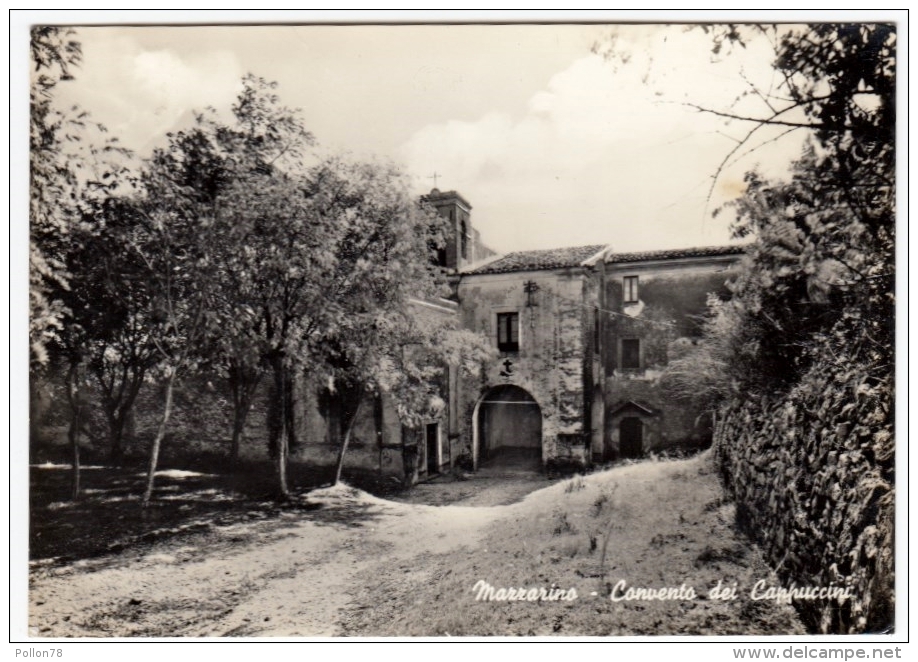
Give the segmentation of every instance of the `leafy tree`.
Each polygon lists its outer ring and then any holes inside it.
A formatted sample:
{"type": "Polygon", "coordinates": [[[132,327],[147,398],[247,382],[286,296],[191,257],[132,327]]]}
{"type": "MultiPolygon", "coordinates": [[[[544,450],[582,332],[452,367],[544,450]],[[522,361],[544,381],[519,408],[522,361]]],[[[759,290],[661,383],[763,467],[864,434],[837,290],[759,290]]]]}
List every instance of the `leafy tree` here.
{"type": "Polygon", "coordinates": [[[67,287],[68,279],[63,255],[71,223],[77,182],[74,164],[70,162],[65,143],[75,139],[71,133],[73,118],[56,109],[53,102],[55,89],[59,82],[71,78],[73,69],[81,60],[80,44],[72,39],[73,31],[57,27],[34,27],[31,34],[30,51],[34,69],[30,91],[30,361],[33,366],[46,364],[48,359],[47,345],[58,336],[66,311],[65,306],[53,293],[67,287]]]}
{"type": "Polygon", "coordinates": [[[72,497],[78,497],[80,486],[79,436],[88,415],[86,365],[105,338],[110,337],[123,322],[106,299],[117,299],[118,286],[103,287],[103,281],[119,280],[111,271],[106,274],[102,265],[110,262],[112,256],[123,254],[123,246],[113,245],[103,211],[114,191],[127,180],[130,153],[104,134],[106,129],[75,107],[63,113],[55,107],[53,94],[58,82],[72,78],[72,70],[80,63],[80,47],[71,30],[54,27],[37,27],[32,30],[31,50],[35,69],[31,97],[30,160],[31,171],[30,194],[30,259],[32,367],[45,364],[52,349],[67,363],[67,394],[71,409],[69,436],[73,454],[72,497]]]}
{"type": "Polygon", "coordinates": [[[357,405],[351,413],[339,451],[334,480],[335,485],[340,481],[347,449],[361,408],[372,397],[385,397],[392,401],[402,426],[415,429],[426,420],[439,417],[446,405],[442,398],[445,392],[445,374],[447,369],[454,369],[465,375],[477,376],[483,363],[493,357],[493,349],[487,339],[476,333],[457,328],[456,320],[428,315],[409,297],[397,306],[388,305],[376,313],[368,328],[350,327],[350,337],[341,345],[342,353],[335,364],[336,371],[332,373],[332,382],[347,385],[346,396],[357,405]]]}
{"type": "Polygon", "coordinates": [[[199,149],[201,137],[197,131],[172,135],[168,147],[155,152],[141,178],[142,189],[135,206],[138,219],[130,244],[134,257],[141,266],[141,276],[150,300],[144,329],[159,354],[157,368],[163,391],[163,409],[152,445],[143,505],[147,506],[151,500],[160,450],[171,417],[175,382],[181,373],[195,369],[201,361],[211,328],[216,322],[215,304],[221,276],[221,267],[214,259],[214,247],[220,237],[214,230],[214,214],[209,172],[201,162],[209,157],[207,151],[199,149]]]}
{"type": "MultiPolygon", "coordinates": [[[[760,126],[774,124],[811,132],[810,144],[793,166],[789,181],[769,181],[754,172],[746,175],[747,192],[731,205],[738,218],[733,228],[737,237],[754,237],[729,303],[712,308],[711,339],[701,352],[715,351],[721,357],[709,364],[711,370],[727,372],[722,383],[733,383],[737,393],[746,388],[772,388],[793,383],[821,353],[828,338],[839,336],[865,348],[880,371],[891,371],[893,345],[894,215],[895,44],[894,26],[831,24],[798,28],[723,26],[712,29],[717,46],[742,43],[756,34],[769,36],[776,45],[775,67],[784,83],[772,95],[758,90],[769,111],[758,118],[697,106],[735,121],[751,122],[748,138],[760,126]]],[[[675,364],[670,371],[687,373],[688,364],[675,364]]]]}
{"type": "Polygon", "coordinates": [[[309,383],[324,383],[330,376],[357,385],[359,394],[373,392],[372,369],[386,344],[393,316],[405,315],[411,296],[435,296],[440,279],[439,272],[430,265],[427,240],[430,224],[440,222],[409,195],[400,174],[391,167],[332,159],[317,164],[299,178],[292,174],[252,175],[265,178],[253,188],[250,180],[231,187],[226,194],[236,201],[246,199],[246,204],[225,205],[230,231],[244,234],[243,249],[233,254],[230,271],[248,280],[236,289],[248,294],[242,309],[260,312],[259,327],[274,383],[273,393],[271,451],[277,461],[279,494],[287,495],[286,466],[289,449],[289,385],[293,375],[301,375],[309,383]]]}
{"type": "Polygon", "coordinates": [[[150,321],[151,293],[144,277],[145,266],[131,246],[137,232],[138,214],[131,200],[121,195],[114,195],[102,201],[92,213],[92,220],[84,237],[75,242],[71,259],[73,277],[67,302],[74,313],[74,320],[84,331],[84,335],[76,340],[100,394],[108,432],[108,445],[110,461],[116,464],[122,462],[124,432],[138,395],[149,373],[158,364],[159,356],[148,328],[150,321]]]}

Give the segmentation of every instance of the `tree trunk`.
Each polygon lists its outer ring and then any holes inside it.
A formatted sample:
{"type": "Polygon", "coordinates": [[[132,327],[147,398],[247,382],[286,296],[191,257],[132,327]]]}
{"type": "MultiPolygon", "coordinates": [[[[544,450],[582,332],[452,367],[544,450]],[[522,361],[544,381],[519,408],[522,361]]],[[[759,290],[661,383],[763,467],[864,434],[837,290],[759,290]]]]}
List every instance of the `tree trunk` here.
{"type": "Polygon", "coordinates": [[[247,369],[234,364],[230,369],[230,377],[229,381],[233,396],[234,415],[232,437],[230,452],[230,464],[235,465],[238,461],[241,440],[256,391],[262,377],[262,372],[261,368],[247,369]]]}
{"type": "Polygon", "coordinates": [[[239,455],[240,442],[249,410],[240,408],[236,408],[234,414],[234,420],[230,453],[230,461],[231,465],[237,464],[239,455]]]}
{"type": "Polygon", "coordinates": [[[378,452],[378,474],[382,474],[383,470],[384,448],[383,449],[384,439],[384,412],[382,398],[378,394],[374,399],[374,427],[378,452]]]}
{"type": "Polygon", "coordinates": [[[292,373],[289,369],[284,369],[284,402],[285,428],[288,440],[288,451],[297,449],[296,425],[294,399],[294,377],[292,373]]]}
{"type": "Polygon", "coordinates": [[[248,414],[250,413],[254,392],[254,387],[250,390],[243,388],[241,393],[234,395],[234,416],[230,454],[230,462],[232,466],[238,462],[241,439],[244,432],[248,414]]]}
{"type": "Polygon", "coordinates": [[[344,438],[340,447],[337,462],[335,475],[333,485],[337,485],[340,480],[343,468],[345,454],[356,422],[363,403],[363,395],[362,391],[358,391],[358,404],[348,424],[344,438]]]}
{"type": "Polygon", "coordinates": [[[80,461],[79,436],[79,428],[81,424],[81,415],[80,408],[73,412],[70,428],[68,434],[72,450],[71,499],[75,501],[79,498],[80,492],[80,472],[81,468],[80,461]]]}
{"type": "Polygon", "coordinates": [[[270,449],[275,460],[278,483],[278,498],[284,500],[289,498],[289,491],[287,479],[287,469],[289,448],[287,424],[288,418],[287,414],[286,377],[283,357],[279,355],[272,360],[272,367],[274,375],[274,391],[269,409],[269,441],[270,449]]]}
{"type": "Polygon", "coordinates": [[[142,502],[142,506],[145,508],[149,505],[152,495],[159,454],[162,442],[165,435],[168,422],[171,415],[174,381],[177,373],[177,369],[173,367],[170,372],[165,385],[165,393],[163,414],[151,449],[150,460],[147,478],[147,483],[142,502]]]}
{"type": "Polygon", "coordinates": [[[126,425],[131,431],[134,404],[143,385],[146,368],[137,368],[113,381],[107,381],[104,369],[97,366],[94,373],[103,393],[102,399],[108,428],[109,460],[111,464],[120,466],[123,462],[124,456],[123,443],[126,425]]]}
{"type": "Polygon", "coordinates": [[[80,362],[77,360],[72,362],[68,374],[68,397],[71,407],[71,418],[68,433],[68,438],[72,451],[71,500],[78,500],[80,493],[80,473],[81,467],[80,463],[79,436],[82,423],[83,403],[79,385],[80,362]]]}
{"type": "Polygon", "coordinates": [[[284,500],[289,499],[289,490],[287,480],[287,467],[288,445],[283,422],[282,425],[281,434],[278,440],[279,447],[277,454],[278,493],[279,499],[284,500]]]}
{"type": "Polygon", "coordinates": [[[121,466],[123,459],[123,452],[122,441],[123,435],[124,419],[118,415],[116,410],[109,409],[106,413],[108,421],[109,433],[110,463],[116,466],[121,466]]]}

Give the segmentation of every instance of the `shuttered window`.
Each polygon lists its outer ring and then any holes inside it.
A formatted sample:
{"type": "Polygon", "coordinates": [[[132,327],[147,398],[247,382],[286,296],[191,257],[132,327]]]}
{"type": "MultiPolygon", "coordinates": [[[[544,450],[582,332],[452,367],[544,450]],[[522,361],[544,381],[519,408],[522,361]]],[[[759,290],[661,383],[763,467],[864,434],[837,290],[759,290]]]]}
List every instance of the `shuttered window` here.
{"type": "Polygon", "coordinates": [[[638,288],[638,276],[626,276],[623,280],[623,302],[627,304],[630,303],[636,303],[639,301],[638,288]]]}
{"type": "Polygon", "coordinates": [[[635,338],[621,340],[621,368],[624,370],[640,370],[640,340],[635,338]]]}
{"type": "Polygon", "coordinates": [[[510,352],[515,352],[519,350],[519,322],[518,313],[497,313],[498,347],[499,351],[510,352]]]}

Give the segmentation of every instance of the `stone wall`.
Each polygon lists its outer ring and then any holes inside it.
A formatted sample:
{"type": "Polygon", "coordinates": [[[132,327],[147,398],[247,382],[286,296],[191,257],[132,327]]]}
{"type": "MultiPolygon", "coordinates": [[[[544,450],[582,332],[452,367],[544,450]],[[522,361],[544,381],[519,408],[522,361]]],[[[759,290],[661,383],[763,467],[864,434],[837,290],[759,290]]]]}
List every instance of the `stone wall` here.
{"type": "Polygon", "coordinates": [[[838,586],[850,588],[850,600],[797,600],[795,604],[811,631],[823,633],[884,632],[892,627],[894,610],[894,446],[891,384],[867,377],[869,369],[850,361],[819,363],[787,396],[750,400],[723,412],[716,426],[715,443],[727,490],[736,499],[738,524],[755,537],[785,586],[811,587],[838,586]]]}

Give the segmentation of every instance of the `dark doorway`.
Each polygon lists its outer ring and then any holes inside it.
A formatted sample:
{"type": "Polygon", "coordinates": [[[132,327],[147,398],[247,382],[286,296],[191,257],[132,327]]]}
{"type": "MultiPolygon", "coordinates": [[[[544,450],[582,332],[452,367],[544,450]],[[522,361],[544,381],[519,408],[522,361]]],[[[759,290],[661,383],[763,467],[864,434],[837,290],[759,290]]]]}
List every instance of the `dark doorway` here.
{"type": "Polygon", "coordinates": [[[505,385],[492,388],[480,403],[478,414],[479,461],[493,460],[498,457],[517,458],[522,461],[535,457],[541,458],[542,444],[542,418],[539,406],[529,393],[521,388],[511,385],[505,385]]]}
{"type": "Polygon", "coordinates": [[[439,473],[439,424],[434,423],[426,425],[426,442],[427,468],[428,474],[432,474],[439,473]]]}
{"type": "Polygon", "coordinates": [[[626,417],[621,420],[619,427],[620,439],[620,455],[624,458],[637,458],[643,456],[643,425],[641,419],[636,417],[626,417]]]}

